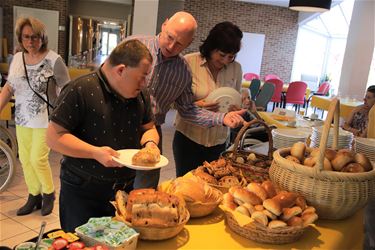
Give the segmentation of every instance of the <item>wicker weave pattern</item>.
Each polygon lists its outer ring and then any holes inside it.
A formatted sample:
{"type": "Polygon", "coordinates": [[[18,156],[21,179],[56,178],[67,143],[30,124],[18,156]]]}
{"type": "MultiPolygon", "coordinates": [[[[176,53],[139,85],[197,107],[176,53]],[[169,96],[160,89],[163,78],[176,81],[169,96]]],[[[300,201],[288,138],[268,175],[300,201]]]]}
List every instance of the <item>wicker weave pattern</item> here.
{"type": "Polygon", "coordinates": [[[287,227],[274,229],[270,229],[261,225],[256,222],[250,223],[242,227],[238,224],[236,220],[233,216],[231,212],[225,211],[226,219],[228,225],[233,231],[242,236],[251,240],[262,243],[277,244],[284,244],[293,242],[297,241],[301,237],[305,230],[305,228],[301,227],[287,227]]]}
{"type": "Polygon", "coordinates": [[[281,149],[274,152],[274,159],[269,172],[272,181],[282,189],[285,190],[299,193],[304,196],[308,204],[315,207],[320,218],[331,219],[343,219],[352,215],[366,204],[369,199],[375,197],[375,169],[368,172],[360,173],[348,173],[329,171],[321,171],[323,163],[323,153],[326,148],[328,135],[331,122],[333,118],[333,112],[335,112],[335,136],[334,147],[337,147],[338,127],[338,100],[333,100],[331,104],[322,137],[320,148],[320,156],[318,164],[313,169],[287,160],[283,157],[290,153],[290,148],[281,149]]]}

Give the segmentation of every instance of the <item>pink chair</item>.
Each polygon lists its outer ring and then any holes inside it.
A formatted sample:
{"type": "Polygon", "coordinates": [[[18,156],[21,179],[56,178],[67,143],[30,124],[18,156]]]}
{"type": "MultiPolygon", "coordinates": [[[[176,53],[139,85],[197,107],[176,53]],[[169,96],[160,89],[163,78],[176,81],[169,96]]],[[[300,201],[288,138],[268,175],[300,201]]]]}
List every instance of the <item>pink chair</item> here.
{"type": "Polygon", "coordinates": [[[245,73],[244,75],[244,79],[247,81],[252,81],[254,79],[260,79],[259,75],[258,75],[254,73],[245,73]]]}
{"type": "Polygon", "coordinates": [[[296,111],[298,108],[298,112],[300,108],[301,103],[303,106],[305,102],[305,95],[307,87],[307,85],[305,82],[299,81],[294,81],[296,82],[291,82],[288,87],[288,89],[285,96],[284,109],[287,103],[288,104],[289,103],[297,105],[296,106],[296,111]]]}
{"type": "Polygon", "coordinates": [[[274,74],[269,74],[264,77],[264,82],[268,82],[270,79],[276,79],[280,80],[282,79],[278,76],[274,74]]]}
{"type": "Polygon", "coordinates": [[[283,96],[282,92],[283,88],[283,84],[284,84],[282,80],[274,78],[270,79],[266,82],[272,83],[276,86],[275,87],[274,93],[270,101],[274,103],[273,105],[273,109],[274,109],[276,105],[278,108],[280,103],[280,107],[283,102],[283,96]]]}

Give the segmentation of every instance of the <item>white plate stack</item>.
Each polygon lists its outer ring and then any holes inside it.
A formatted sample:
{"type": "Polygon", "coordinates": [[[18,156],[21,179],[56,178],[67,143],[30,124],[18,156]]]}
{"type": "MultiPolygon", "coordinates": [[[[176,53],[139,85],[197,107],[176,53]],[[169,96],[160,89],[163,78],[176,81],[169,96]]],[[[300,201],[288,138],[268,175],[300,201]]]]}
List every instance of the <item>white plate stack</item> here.
{"type": "Polygon", "coordinates": [[[299,142],[306,142],[306,139],[310,136],[311,132],[311,128],[299,128],[297,129],[291,128],[283,129],[273,129],[272,131],[273,143],[273,147],[277,149],[289,147],[291,147],[294,143],[299,142]]]}
{"type": "MultiPolygon", "coordinates": [[[[341,128],[339,128],[338,149],[346,148],[351,149],[352,144],[354,136],[351,132],[346,131],[341,128]]],[[[323,129],[323,125],[319,127],[313,127],[312,130],[311,140],[310,147],[318,148],[320,144],[320,141],[323,129]]],[[[331,148],[333,143],[333,128],[331,128],[329,134],[328,140],[327,147],[331,148]]]]}
{"type": "Polygon", "coordinates": [[[365,154],[370,160],[371,161],[375,162],[375,139],[371,138],[364,138],[358,137],[356,138],[355,139],[355,150],[356,152],[365,154]]]}

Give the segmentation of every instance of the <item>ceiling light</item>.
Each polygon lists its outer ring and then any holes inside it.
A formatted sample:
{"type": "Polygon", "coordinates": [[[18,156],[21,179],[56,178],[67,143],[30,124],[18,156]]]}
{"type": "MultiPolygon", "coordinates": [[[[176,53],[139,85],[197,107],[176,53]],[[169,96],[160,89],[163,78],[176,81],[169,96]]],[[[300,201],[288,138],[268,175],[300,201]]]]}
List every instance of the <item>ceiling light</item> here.
{"type": "Polygon", "coordinates": [[[330,10],[332,0],[290,0],[289,3],[289,8],[293,10],[299,11],[310,12],[324,12],[330,10]]]}

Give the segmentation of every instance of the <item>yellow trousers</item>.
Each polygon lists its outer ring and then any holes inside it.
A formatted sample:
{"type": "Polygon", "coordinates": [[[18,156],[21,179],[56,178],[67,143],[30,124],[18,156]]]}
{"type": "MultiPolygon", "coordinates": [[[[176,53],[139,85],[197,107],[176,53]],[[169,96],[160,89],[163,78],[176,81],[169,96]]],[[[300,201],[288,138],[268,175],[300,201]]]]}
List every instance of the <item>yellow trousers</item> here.
{"type": "Polygon", "coordinates": [[[49,194],[54,192],[54,187],[51,169],[49,162],[49,154],[50,150],[46,143],[46,128],[29,128],[20,126],[16,126],[16,130],[19,152],[19,158],[22,165],[25,181],[28,188],[28,192],[34,196],[42,193],[49,194]]]}

